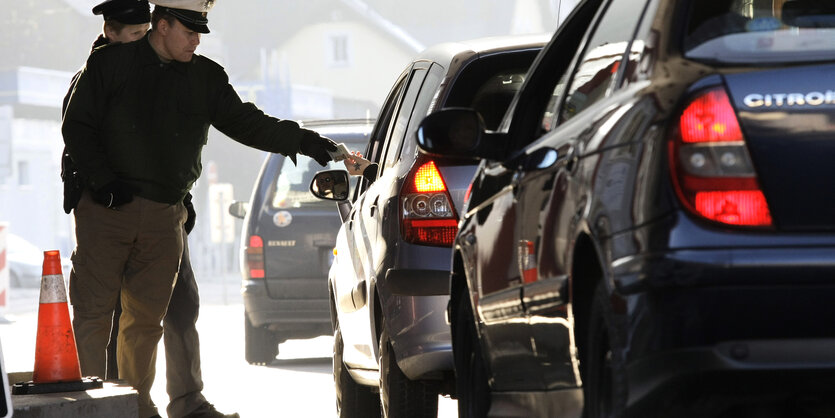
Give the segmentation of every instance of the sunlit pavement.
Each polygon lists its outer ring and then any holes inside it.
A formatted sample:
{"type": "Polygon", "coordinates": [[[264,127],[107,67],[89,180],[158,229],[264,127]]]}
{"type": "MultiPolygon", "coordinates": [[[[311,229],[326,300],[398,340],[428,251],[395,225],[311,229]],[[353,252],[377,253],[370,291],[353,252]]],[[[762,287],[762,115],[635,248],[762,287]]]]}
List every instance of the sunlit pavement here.
{"type": "MultiPolygon", "coordinates": [[[[203,393],[220,411],[237,412],[243,417],[335,417],[334,392],[331,361],[333,337],[325,336],[307,340],[291,340],[281,345],[277,359],[269,366],[252,366],[244,361],[243,308],[235,277],[199,284],[202,304],[198,325],[201,341],[202,370],[205,387],[203,393]]],[[[31,371],[33,367],[37,316],[38,289],[12,289],[9,311],[2,315],[5,323],[0,323],[0,336],[7,372],[31,371]]],[[[151,392],[164,418],[166,403],[164,346],[160,343],[157,362],[157,377],[151,392]]],[[[455,400],[440,397],[439,418],[457,417],[455,400]]]]}

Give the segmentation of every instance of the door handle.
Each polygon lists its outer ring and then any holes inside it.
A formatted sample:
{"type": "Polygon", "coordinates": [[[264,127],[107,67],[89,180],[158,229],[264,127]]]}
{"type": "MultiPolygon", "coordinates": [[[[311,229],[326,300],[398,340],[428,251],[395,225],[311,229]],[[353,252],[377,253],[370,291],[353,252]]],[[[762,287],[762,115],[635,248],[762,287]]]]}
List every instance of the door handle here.
{"type": "Polygon", "coordinates": [[[567,151],[566,156],[567,160],[566,165],[566,170],[569,172],[573,172],[575,167],[578,160],[577,153],[578,155],[577,148],[573,145],[569,147],[568,153],[567,151]]]}

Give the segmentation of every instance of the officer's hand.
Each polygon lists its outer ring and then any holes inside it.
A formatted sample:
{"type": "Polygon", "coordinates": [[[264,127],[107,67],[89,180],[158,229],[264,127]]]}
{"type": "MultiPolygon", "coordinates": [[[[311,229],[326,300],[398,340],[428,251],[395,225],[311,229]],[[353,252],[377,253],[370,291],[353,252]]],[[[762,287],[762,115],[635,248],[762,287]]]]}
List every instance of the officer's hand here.
{"type": "Polygon", "coordinates": [[[187,234],[191,232],[195,226],[196,220],[196,212],[193,205],[192,201],[192,197],[191,193],[187,193],[187,194],[183,200],[183,203],[187,211],[188,216],[184,224],[184,228],[187,234]]]}
{"type": "Polygon", "coordinates": [[[300,153],[313,159],[322,166],[325,166],[332,159],[328,151],[333,152],[337,150],[337,147],[335,142],[326,137],[321,136],[317,133],[312,131],[306,131],[302,138],[299,148],[300,153]]]}
{"type": "Polygon", "coordinates": [[[138,188],[129,184],[118,180],[114,180],[97,190],[93,191],[92,196],[94,201],[108,208],[115,209],[132,201],[134,196],[139,190],[138,188]]]}

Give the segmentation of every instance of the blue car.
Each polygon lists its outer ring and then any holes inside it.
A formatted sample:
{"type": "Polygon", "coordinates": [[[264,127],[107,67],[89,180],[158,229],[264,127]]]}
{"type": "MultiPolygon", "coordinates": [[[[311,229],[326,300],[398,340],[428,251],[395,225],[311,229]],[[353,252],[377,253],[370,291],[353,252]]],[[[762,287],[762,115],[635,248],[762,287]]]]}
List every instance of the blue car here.
{"type": "Polygon", "coordinates": [[[450,311],[460,417],[500,414],[511,406],[528,408],[521,416],[562,417],[835,417],[835,304],[835,74],[835,2],[798,0],[582,0],[537,59],[498,130],[485,130],[480,116],[471,109],[447,109],[427,116],[418,132],[419,147],[427,155],[482,157],[463,208],[452,257],[450,311]]]}

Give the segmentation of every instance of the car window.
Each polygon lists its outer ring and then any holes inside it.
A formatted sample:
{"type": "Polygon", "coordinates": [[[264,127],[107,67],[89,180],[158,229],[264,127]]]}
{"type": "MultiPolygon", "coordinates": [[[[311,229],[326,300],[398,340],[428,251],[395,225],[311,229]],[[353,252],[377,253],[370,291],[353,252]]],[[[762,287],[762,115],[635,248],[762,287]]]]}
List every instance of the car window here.
{"type": "Polygon", "coordinates": [[[399,154],[401,158],[415,153],[417,145],[414,134],[417,130],[417,126],[433,107],[437,99],[437,94],[445,73],[443,67],[437,64],[433,64],[430,68],[423,83],[422,94],[419,95],[414,107],[411,120],[406,139],[404,140],[399,154]]]}
{"type": "MultiPolygon", "coordinates": [[[[330,161],[326,167],[322,167],[314,159],[302,158],[298,159],[298,164],[293,164],[290,160],[285,158],[280,171],[273,184],[271,198],[269,199],[270,205],[273,209],[295,208],[306,206],[318,206],[327,202],[316,197],[309,191],[309,187],[316,173],[323,170],[344,169],[344,163],[330,161]]],[[[358,144],[346,143],[350,151],[359,151],[358,144]]],[[[352,187],[356,185],[357,176],[352,176],[352,187]]]]}
{"type": "Polygon", "coordinates": [[[399,110],[406,85],[406,80],[411,79],[411,77],[400,80],[395,88],[396,94],[391,97],[387,102],[383,111],[387,113],[384,119],[375,131],[377,134],[373,140],[369,145],[368,156],[371,161],[379,163],[383,161],[383,152],[386,140],[391,134],[396,119],[395,116],[399,110]]]}
{"type": "MultiPolygon", "coordinates": [[[[371,137],[363,154],[366,158],[373,162],[379,163],[386,134],[390,131],[394,113],[402,93],[406,78],[402,75],[395,84],[382,107],[371,137]]],[[[356,201],[359,196],[365,191],[370,184],[372,180],[361,178],[357,186],[354,190],[352,201],[356,201]]]]}
{"type": "Polygon", "coordinates": [[[387,168],[392,166],[398,161],[400,148],[419,92],[423,84],[426,73],[426,68],[417,68],[412,71],[405,94],[397,112],[397,116],[389,137],[383,164],[380,164],[381,169],[381,173],[387,168]]]}
{"type": "Polygon", "coordinates": [[[560,115],[560,121],[567,121],[606,96],[609,88],[617,78],[618,70],[624,55],[632,38],[645,6],[646,0],[619,0],[610,2],[602,17],[598,22],[581,58],[573,74],[560,115]]]}
{"type": "Polygon", "coordinates": [[[445,107],[468,107],[474,109],[481,115],[487,130],[496,130],[500,124],[511,102],[525,80],[526,73],[540,49],[536,47],[521,51],[507,51],[481,57],[467,65],[456,78],[451,90],[445,107]]]}
{"type": "Polygon", "coordinates": [[[835,38],[835,2],[820,0],[725,0],[706,2],[692,1],[688,11],[686,31],[683,41],[684,54],[689,58],[718,62],[741,63],[818,61],[835,59],[835,50],[833,42],[835,38]]]}
{"type": "Polygon", "coordinates": [[[564,95],[566,87],[567,77],[569,73],[566,71],[560,77],[554,89],[548,104],[541,119],[541,129],[540,134],[544,134],[550,132],[557,124],[557,118],[558,114],[557,110],[560,104],[560,100],[564,95]]]}
{"type": "Polygon", "coordinates": [[[550,41],[539,54],[535,65],[526,75],[525,84],[514,99],[513,117],[503,120],[500,130],[506,128],[512,142],[504,149],[511,154],[523,149],[529,144],[542,136],[544,126],[548,132],[555,126],[553,122],[555,111],[559,107],[567,78],[579,57],[582,44],[602,6],[602,0],[586,0],[573,9],[570,15],[560,26],[550,41]]]}

